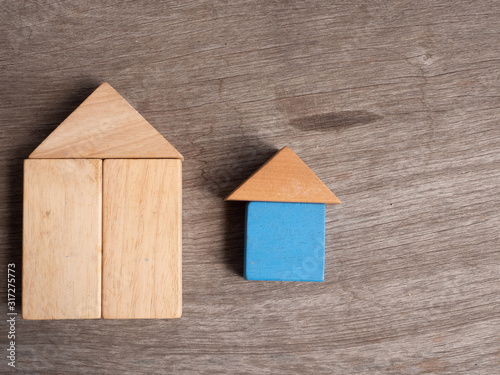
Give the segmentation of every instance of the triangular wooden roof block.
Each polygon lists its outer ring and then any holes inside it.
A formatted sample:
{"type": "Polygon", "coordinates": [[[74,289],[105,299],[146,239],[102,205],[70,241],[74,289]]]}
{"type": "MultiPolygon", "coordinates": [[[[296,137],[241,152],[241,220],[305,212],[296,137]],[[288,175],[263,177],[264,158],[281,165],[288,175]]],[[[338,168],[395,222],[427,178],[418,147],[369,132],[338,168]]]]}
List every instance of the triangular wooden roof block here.
{"type": "Polygon", "coordinates": [[[247,201],[301,202],[306,203],[322,203],[329,204],[340,203],[340,201],[301,159],[288,147],[284,147],[253,174],[224,200],[247,201]]]}
{"type": "Polygon", "coordinates": [[[40,144],[30,156],[30,158],[161,158],[183,159],[182,155],[118,93],[107,83],[103,83],[40,144]]]}

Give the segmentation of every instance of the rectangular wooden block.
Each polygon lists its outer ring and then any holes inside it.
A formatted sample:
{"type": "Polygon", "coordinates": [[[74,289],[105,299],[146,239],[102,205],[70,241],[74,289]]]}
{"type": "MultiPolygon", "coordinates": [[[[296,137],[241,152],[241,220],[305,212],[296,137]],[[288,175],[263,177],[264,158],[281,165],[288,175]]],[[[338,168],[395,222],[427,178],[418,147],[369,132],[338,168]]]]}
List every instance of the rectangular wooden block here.
{"type": "Polygon", "coordinates": [[[181,241],[181,160],[169,159],[104,159],[103,172],[103,300],[102,308],[103,318],[180,318],[182,308],[181,241]]]}
{"type": "Polygon", "coordinates": [[[68,319],[101,318],[101,285],[102,223],[102,160],[88,159],[28,159],[24,164],[23,248],[23,287],[22,314],[24,319],[68,319]]]}
{"type": "Polygon", "coordinates": [[[320,282],[324,281],[325,255],[325,204],[315,203],[266,202],[248,202],[246,213],[245,250],[245,279],[250,280],[298,281],[311,281],[320,282]]]}

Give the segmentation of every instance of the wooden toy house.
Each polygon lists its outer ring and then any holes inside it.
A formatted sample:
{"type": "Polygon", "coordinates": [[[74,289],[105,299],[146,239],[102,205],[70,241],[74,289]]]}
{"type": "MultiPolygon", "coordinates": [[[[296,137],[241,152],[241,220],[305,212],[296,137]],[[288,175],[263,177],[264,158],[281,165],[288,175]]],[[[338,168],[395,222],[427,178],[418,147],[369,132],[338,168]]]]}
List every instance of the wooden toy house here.
{"type": "Polygon", "coordinates": [[[325,204],[341,203],[338,199],[325,185],[290,148],[285,147],[275,155],[226,198],[226,200],[249,201],[246,210],[245,249],[244,273],[247,280],[304,281],[324,281],[325,240],[325,204]]]}
{"type": "Polygon", "coordinates": [[[55,129],[25,161],[24,169],[23,246],[23,288],[22,313],[24,319],[144,318],[176,318],[181,316],[182,303],[181,282],[181,169],[182,155],[108,84],[104,82],[62,123],[55,129]]]}

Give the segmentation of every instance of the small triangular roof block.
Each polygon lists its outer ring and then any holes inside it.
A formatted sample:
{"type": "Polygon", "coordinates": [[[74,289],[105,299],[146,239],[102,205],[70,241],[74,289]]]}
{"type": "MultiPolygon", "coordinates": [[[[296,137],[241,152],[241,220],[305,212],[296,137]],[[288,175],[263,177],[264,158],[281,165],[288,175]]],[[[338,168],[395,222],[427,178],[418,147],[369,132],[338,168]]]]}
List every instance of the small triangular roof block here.
{"type": "Polygon", "coordinates": [[[245,201],[262,201],[285,202],[320,203],[333,204],[341,202],[301,159],[288,147],[284,147],[253,174],[224,200],[245,201]]]}
{"type": "Polygon", "coordinates": [[[43,141],[29,157],[34,158],[153,158],[183,159],[182,155],[117,92],[107,83],[103,83],[43,141]]]}

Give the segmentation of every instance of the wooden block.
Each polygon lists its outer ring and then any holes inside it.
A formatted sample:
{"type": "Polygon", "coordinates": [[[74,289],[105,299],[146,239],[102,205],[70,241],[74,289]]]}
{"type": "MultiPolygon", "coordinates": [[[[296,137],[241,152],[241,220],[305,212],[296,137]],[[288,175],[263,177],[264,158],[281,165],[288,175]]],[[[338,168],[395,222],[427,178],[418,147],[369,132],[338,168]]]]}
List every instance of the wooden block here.
{"type": "Polygon", "coordinates": [[[182,155],[118,93],[108,83],[103,83],[40,144],[30,156],[32,158],[168,158],[183,159],[182,155]]]}
{"type": "Polygon", "coordinates": [[[325,251],[325,204],[309,203],[260,202],[248,202],[246,216],[245,251],[245,279],[250,280],[300,281],[324,281],[325,251]]]}
{"type": "Polygon", "coordinates": [[[25,160],[24,169],[23,268],[23,286],[22,315],[24,319],[68,319],[101,318],[101,240],[102,228],[101,224],[102,212],[102,160],[69,159],[67,160],[25,160]]]}
{"type": "Polygon", "coordinates": [[[177,318],[181,316],[182,303],[181,272],[181,160],[146,159],[132,160],[104,160],[103,217],[103,318],[177,318]]]}
{"type": "Polygon", "coordinates": [[[340,203],[340,201],[301,159],[289,148],[285,147],[276,154],[227,197],[226,200],[247,201],[295,202],[312,203],[323,203],[327,204],[340,203]]]}

